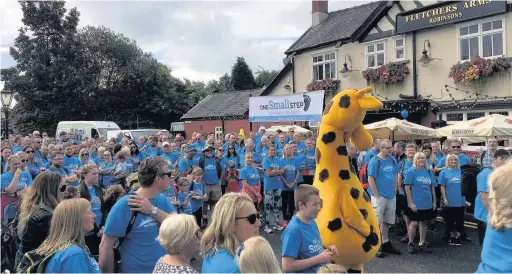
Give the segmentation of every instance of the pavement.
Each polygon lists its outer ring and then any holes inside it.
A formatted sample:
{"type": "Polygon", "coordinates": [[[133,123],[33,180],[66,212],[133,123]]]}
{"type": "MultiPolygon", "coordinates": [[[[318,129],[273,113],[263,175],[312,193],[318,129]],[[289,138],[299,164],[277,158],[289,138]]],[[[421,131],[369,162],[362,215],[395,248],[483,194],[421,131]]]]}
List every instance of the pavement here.
{"type": "MultiPolygon", "coordinates": [[[[478,243],[478,236],[475,222],[465,221],[465,227],[466,231],[472,241],[471,243],[464,243],[463,247],[450,246],[441,239],[444,231],[444,225],[438,222],[437,225],[437,231],[428,233],[427,237],[427,241],[433,245],[433,254],[418,253],[412,255],[407,253],[406,245],[399,242],[400,237],[392,232],[390,232],[390,239],[393,245],[401,251],[403,255],[394,255],[388,254],[383,258],[375,258],[365,265],[365,272],[372,273],[470,273],[474,273],[478,267],[480,260],[481,249],[478,243]]],[[[260,235],[264,236],[270,243],[274,250],[277,260],[281,262],[281,232],[275,232],[269,235],[261,231],[260,235]]],[[[192,266],[199,271],[202,263],[200,256],[196,256],[196,260],[192,262],[192,266]]]]}

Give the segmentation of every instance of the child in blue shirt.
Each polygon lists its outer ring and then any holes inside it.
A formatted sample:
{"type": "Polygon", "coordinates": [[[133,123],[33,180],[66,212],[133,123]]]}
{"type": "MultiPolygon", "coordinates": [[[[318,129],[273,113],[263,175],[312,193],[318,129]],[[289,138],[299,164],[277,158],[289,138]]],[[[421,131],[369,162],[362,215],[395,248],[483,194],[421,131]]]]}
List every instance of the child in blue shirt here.
{"type": "MultiPolygon", "coordinates": [[[[190,202],[192,213],[195,217],[197,223],[199,227],[202,227],[203,213],[203,202],[207,199],[207,195],[205,189],[205,185],[203,181],[203,170],[199,167],[195,167],[192,171],[191,175],[192,179],[192,183],[189,189],[190,189],[192,194],[190,202]]],[[[205,223],[206,225],[206,220],[205,223]]]]}
{"type": "Polygon", "coordinates": [[[313,186],[304,184],[297,187],[294,193],[297,213],[292,219],[284,231],[282,237],[282,266],[283,272],[316,273],[319,267],[331,262],[338,253],[335,245],[324,249],[318,228],[315,220],[321,208],[321,202],[318,189],[313,186]]]}
{"type": "Polygon", "coordinates": [[[184,177],[178,179],[177,184],[178,192],[178,196],[177,194],[179,204],[178,207],[178,213],[192,215],[192,207],[190,201],[191,196],[194,195],[194,191],[190,191],[190,184],[188,179],[184,177]]]}

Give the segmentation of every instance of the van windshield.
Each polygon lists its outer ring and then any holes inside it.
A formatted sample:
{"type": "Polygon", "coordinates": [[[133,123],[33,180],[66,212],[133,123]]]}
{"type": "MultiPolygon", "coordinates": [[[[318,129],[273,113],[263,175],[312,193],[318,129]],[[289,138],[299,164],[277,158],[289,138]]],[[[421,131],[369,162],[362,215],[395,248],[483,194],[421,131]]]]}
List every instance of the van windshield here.
{"type": "Polygon", "coordinates": [[[169,137],[171,137],[171,133],[169,131],[165,130],[142,130],[138,131],[131,131],[131,133],[134,139],[137,140],[142,136],[144,135],[148,136],[155,135],[159,132],[161,132],[169,137]]]}

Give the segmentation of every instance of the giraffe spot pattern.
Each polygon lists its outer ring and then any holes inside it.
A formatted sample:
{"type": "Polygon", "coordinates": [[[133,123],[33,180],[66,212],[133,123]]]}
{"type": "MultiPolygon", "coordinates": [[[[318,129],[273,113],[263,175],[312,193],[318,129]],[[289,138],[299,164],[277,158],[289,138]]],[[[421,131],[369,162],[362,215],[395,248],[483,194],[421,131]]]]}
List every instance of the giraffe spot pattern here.
{"type": "Polygon", "coordinates": [[[371,198],[369,196],[365,191],[363,194],[364,201],[365,200],[367,202],[371,202],[371,198]]]}
{"type": "Polygon", "coordinates": [[[317,148],[315,148],[315,158],[316,164],[319,164],[320,163],[321,153],[319,149],[317,148]]]}
{"type": "Polygon", "coordinates": [[[328,114],[333,104],[333,101],[332,101],[327,105],[326,106],[324,110],[323,115],[324,115],[328,114]]]}
{"type": "Polygon", "coordinates": [[[351,100],[350,96],[346,95],[343,95],[340,99],[339,106],[342,108],[347,108],[349,107],[351,102],[350,100],[351,100]]]}
{"type": "Polygon", "coordinates": [[[365,220],[367,219],[368,215],[368,211],[365,209],[359,209],[360,212],[365,220]]]}
{"type": "Polygon", "coordinates": [[[319,174],[319,179],[322,183],[323,182],[327,179],[328,179],[329,175],[329,173],[327,169],[323,169],[319,174]]]}
{"type": "Polygon", "coordinates": [[[329,222],[328,225],[328,229],[333,232],[342,228],[342,223],[340,218],[337,218],[329,222]]]}
{"type": "Polygon", "coordinates": [[[350,172],[347,170],[340,170],[339,175],[339,177],[343,180],[349,180],[350,178],[350,172]]]}
{"type": "Polygon", "coordinates": [[[337,150],[338,155],[344,156],[348,156],[348,152],[346,146],[338,146],[336,150],[337,150]]]}
{"type": "Polygon", "coordinates": [[[352,187],[350,191],[350,194],[354,200],[357,200],[358,199],[360,195],[360,191],[357,189],[352,187]]]}
{"type": "Polygon", "coordinates": [[[322,142],[327,145],[328,144],[335,141],[336,137],[336,136],[335,132],[327,132],[329,133],[325,133],[322,137],[322,142]]]}

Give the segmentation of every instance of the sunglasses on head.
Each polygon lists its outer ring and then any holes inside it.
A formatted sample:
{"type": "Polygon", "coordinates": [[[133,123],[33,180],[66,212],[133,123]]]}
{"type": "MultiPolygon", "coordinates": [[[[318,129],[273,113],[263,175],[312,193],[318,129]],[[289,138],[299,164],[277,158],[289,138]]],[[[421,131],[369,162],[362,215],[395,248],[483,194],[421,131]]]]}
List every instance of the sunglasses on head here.
{"type": "Polygon", "coordinates": [[[255,213],[245,217],[237,217],[234,219],[247,219],[248,221],[251,225],[255,224],[255,223],[260,217],[259,213],[255,213]]]}

